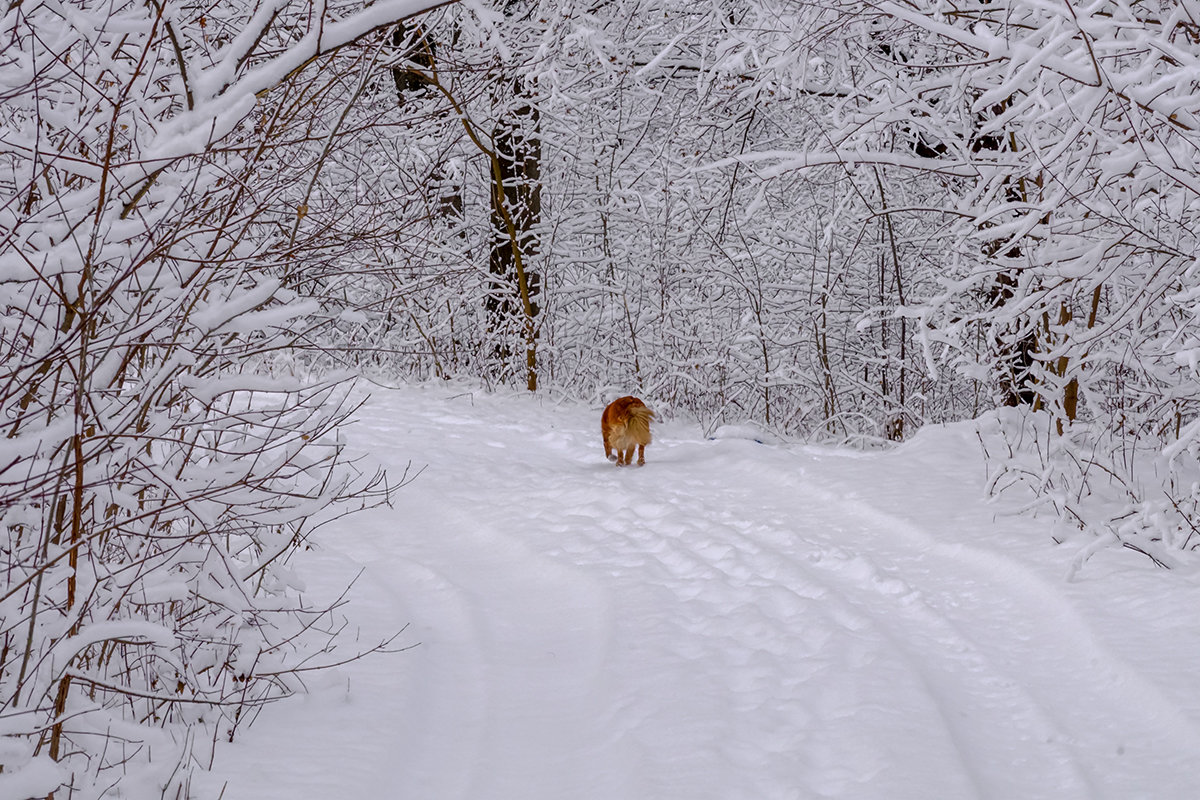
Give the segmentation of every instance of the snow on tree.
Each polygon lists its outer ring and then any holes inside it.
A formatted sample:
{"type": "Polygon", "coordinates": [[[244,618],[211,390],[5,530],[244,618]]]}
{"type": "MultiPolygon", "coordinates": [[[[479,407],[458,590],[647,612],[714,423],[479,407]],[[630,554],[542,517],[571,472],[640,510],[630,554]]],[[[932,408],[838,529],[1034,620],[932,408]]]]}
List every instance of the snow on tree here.
{"type": "Polygon", "coordinates": [[[339,638],[336,608],[307,605],[287,562],[315,528],[350,509],[383,501],[388,488],[382,475],[361,472],[343,456],[337,429],[352,410],[344,375],[312,380],[271,369],[328,321],[289,284],[340,243],[295,223],[311,216],[284,193],[321,169],[320,155],[286,163],[289,146],[308,137],[351,76],[330,65],[338,49],[429,5],[411,2],[335,8],[283,3],[222,5],[77,3],[10,5],[0,24],[0,302],[5,310],[0,345],[2,580],[0,584],[0,703],[4,705],[4,778],[25,796],[96,797],[112,791],[186,797],[192,765],[207,762],[212,738],[229,737],[263,704],[298,690],[304,671],[320,667],[339,638]]]}
{"type": "Polygon", "coordinates": [[[990,383],[1001,405],[1021,405],[1036,413],[1021,422],[1024,443],[1038,442],[1036,461],[1003,471],[998,482],[1028,484],[1037,496],[1084,527],[1143,550],[1193,541],[1194,479],[1196,392],[1193,309],[1197,243],[1196,158],[1200,138],[1195,102],[1198,20],[1188,4],[1051,6],[1014,0],[947,7],[934,3],[851,5],[810,12],[841,32],[842,41],[869,42],[859,59],[833,61],[831,83],[845,99],[826,125],[829,148],[774,157],[775,170],[805,167],[836,155],[850,169],[876,168],[888,175],[922,174],[942,177],[939,192],[888,217],[933,213],[956,221],[953,251],[940,257],[940,290],[906,298],[897,313],[916,320],[927,351],[948,347],[967,376],[990,383]],[[887,145],[907,140],[907,153],[887,145]],[[1088,501],[1093,490],[1106,501],[1088,501]]]}

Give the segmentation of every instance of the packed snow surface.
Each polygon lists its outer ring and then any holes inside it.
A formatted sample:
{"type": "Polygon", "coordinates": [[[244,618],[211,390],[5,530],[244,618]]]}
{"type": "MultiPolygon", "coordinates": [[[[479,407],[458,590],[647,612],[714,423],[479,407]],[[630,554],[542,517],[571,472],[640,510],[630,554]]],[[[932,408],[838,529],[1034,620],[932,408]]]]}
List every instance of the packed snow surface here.
{"type": "Polygon", "coordinates": [[[392,505],[330,524],[295,568],[314,599],[332,600],[361,572],[344,610],[362,648],[408,625],[396,644],[416,646],[313,675],[307,695],[270,707],[233,744],[220,747],[211,781],[227,800],[378,798],[414,800],[768,800],[772,798],[1193,799],[1200,779],[1200,575],[1193,569],[1162,570],[1132,551],[1113,549],[1080,559],[1081,544],[1054,545],[1052,521],[1016,516],[984,498],[985,467],[972,425],[929,428],[895,451],[865,453],[786,442],[733,428],[709,439],[698,425],[663,414],[643,468],[618,468],[604,459],[599,434],[600,408],[442,383],[375,392],[347,434],[350,448],[397,474],[420,471],[392,505]]]}

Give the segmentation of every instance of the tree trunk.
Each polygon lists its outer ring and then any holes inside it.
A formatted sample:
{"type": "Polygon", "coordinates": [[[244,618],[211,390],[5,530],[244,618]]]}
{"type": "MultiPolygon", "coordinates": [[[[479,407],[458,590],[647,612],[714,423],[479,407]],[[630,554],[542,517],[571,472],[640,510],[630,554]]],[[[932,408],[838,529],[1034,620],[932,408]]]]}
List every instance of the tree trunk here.
{"type": "Polygon", "coordinates": [[[390,68],[397,92],[398,104],[402,108],[406,103],[408,96],[423,89],[429,85],[429,77],[420,70],[431,71],[434,65],[435,51],[433,43],[427,36],[423,28],[419,25],[413,26],[400,22],[393,31],[391,41],[392,46],[400,55],[400,63],[390,68]],[[404,61],[416,65],[419,69],[406,67],[404,61]]]}
{"type": "MultiPolygon", "coordinates": [[[[1038,395],[1033,369],[1037,347],[1036,326],[1031,325],[1022,330],[1018,323],[1013,323],[1006,329],[994,332],[990,344],[999,403],[1006,406],[1035,405],[1038,395]]],[[[993,280],[985,291],[985,300],[992,309],[1001,309],[1016,297],[1019,266],[1006,269],[998,269],[993,280]]],[[[977,153],[983,152],[1002,153],[1015,151],[1018,145],[1013,134],[991,133],[976,136],[972,142],[972,150],[977,153]]],[[[983,245],[983,254],[989,259],[1016,264],[1024,254],[1020,245],[997,239],[983,245]]],[[[1010,203],[1026,203],[1027,195],[1024,178],[1010,175],[1005,180],[1004,199],[1010,203]]],[[[1012,103],[1010,98],[994,106],[987,112],[981,112],[978,118],[981,128],[990,117],[1003,115],[1012,103]]]]}
{"type": "Polygon", "coordinates": [[[523,78],[511,80],[511,104],[507,113],[498,120],[493,132],[494,153],[491,198],[491,243],[489,255],[490,290],[485,301],[490,330],[495,336],[494,356],[501,363],[507,363],[512,355],[508,337],[514,329],[519,330],[524,345],[527,389],[534,391],[537,387],[537,365],[536,350],[538,303],[542,276],[529,270],[528,257],[538,252],[536,228],[541,216],[541,146],[538,110],[530,99],[523,78]]]}

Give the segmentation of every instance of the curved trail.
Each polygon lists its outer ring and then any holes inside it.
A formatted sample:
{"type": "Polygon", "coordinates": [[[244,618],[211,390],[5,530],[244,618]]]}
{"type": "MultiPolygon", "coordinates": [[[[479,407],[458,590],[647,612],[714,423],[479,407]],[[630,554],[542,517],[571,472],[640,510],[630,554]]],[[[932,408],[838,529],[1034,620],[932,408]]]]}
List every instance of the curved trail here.
{"type": "MultiPolygon", "coordinates": [[[[351,666],[340,706],[315,712],[361,737],[327,757],[344,765],[335,786],[371,797],[451,799],[622,798],[1081,798],[1190,798],[1200,771],[1200,726],[1172,692],[1107,648],[1064,587],[990,541],[998,534],[966,488],[954,489],[957,464],[915,475],[903,455],[854,457],[811,448],[763,445],[743,439],[702,440],[684,424],[659,426],[644,469],[616,469],[600,453],[597,410],[541,407],[533,399],[428,387],[381,393],[363,411],[349,441],[386,465],[428,464],[391,508],[356,517],[328,536],[315,565],[332,579],[365,569],[356,591],[365,629],[381,632],[411,621],[414,651],[351,666]]],[[[288,714],[250,729],[248,750],[272,734],[275,749],[287,751],[288,714]]],[[[264,797],[267,780],[230,784],[226,797],[264,797]]],[[[314,798],[325,780],[317,762],[305,761],[314,798]]]]}

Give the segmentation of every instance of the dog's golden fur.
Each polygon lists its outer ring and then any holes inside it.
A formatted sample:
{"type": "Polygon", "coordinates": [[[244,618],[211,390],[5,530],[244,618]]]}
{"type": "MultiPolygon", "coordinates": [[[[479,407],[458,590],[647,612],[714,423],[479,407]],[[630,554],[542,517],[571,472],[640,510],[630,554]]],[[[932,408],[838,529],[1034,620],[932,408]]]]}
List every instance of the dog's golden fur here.
{"type": "Polygon", "coordinates": [[[638,453],[638,466],[645,465],[644,448],[651,443],[650,421],[656,416],[640,399],[632,396],[624,396],[610,403],[604,410],[601,421],[602,435],[606,457],[620,466],[630,465],[635,447],[638,453]]]}

